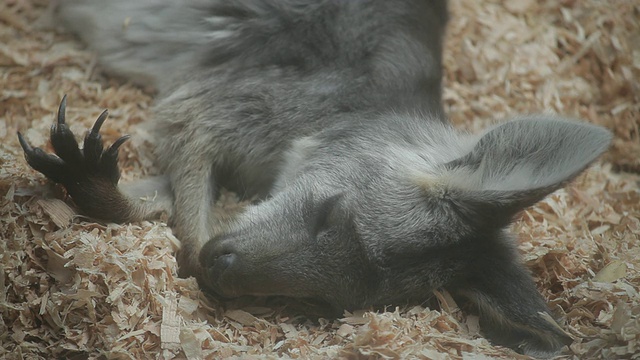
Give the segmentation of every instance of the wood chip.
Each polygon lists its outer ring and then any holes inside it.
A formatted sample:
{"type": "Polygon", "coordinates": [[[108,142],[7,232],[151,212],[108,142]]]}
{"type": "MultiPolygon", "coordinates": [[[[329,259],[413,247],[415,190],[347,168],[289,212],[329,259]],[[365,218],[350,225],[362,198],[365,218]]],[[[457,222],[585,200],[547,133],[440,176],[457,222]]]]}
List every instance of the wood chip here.
{"type": "Polygon", "coordinates": [[[627,265],[624,261],[617,260],[610,263],[597,273],[593,279],[593,281],[600,282],[613,282],[624,277],[627,272],[627,265]]]}
{"type": "Polygon", "coordinates": [[[36,204],[40,205],[43,209],[43,211],[51,217],[51,221],[55,224],[60,228],[65,228],[69,226],[75,215],[75,211],[70,207],[63,201],[59,199],[39,199],[36,204]]]}
{"type": "Polygon", "coordinates": [[[228,310],[224,315],[230,319],[236,321],[241,324],[245,326],[251,326],[256,324],[257,318],[249,313],[245,311],[241,310],[228,310]]]}

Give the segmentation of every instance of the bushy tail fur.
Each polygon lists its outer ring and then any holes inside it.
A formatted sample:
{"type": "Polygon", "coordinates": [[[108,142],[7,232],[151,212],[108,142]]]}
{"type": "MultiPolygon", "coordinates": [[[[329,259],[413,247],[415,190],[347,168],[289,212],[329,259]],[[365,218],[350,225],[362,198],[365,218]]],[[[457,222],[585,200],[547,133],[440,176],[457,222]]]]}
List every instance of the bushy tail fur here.
{"type": "Polygon", "coordinates": [[[203,50],[211,40],[224,33],[223,24],[206,20],[212,5],[212,1],[164,0],[146,0],[142,1],[120,0],[60,0],[57,6],[57,18],[63,22],[64,27],[77,35],[97,53],[101,64],[108,72],[143,85],[153,85],[162,89],[174,80],[179,74],[187,72],[197,66],[203,50]]]}
{"type": "MultiPolygon", "coordinates": [[[[394,87],[390,93],[399,92],[420,101],[409,101],[412,105],[425,103],[425,99],[440,100],[440,66],[442,33],[447,19],[446,1],[442,0],[371,1],[265,0],[241,0],[229,1],[207,0],[59,0],[57,16],[66,28],[76,34],[97,53],[101,64],[105,70],[134,82],[157,86],[161,91],[175,83],[178,76],[208,68],[220,67],[224,72],[262,69],[274,66],[299,70],[303,74],[315,71],[328,72],[347,69],[358,76],[381,81],[372,87],[394,87]]],[[[428,104],[430,110],[440,107],[437,101],[428,104]]]]}

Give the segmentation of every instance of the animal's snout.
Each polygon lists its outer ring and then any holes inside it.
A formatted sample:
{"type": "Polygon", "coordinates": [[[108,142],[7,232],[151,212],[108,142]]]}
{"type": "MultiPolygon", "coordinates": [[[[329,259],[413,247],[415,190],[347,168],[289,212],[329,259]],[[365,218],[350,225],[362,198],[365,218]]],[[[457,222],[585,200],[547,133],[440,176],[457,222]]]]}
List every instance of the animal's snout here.
{"type": "Polygon", "coordinates": [[[221,240],[222,239],[215,239],[209,241],[202,249],[200,253],[200,264],[205,269],[207,277],[212,280],[218,279],[228,268],[238,261],[238,255],[229,246],[225,246],[221,240]]]}
{"type": "Polygon", "coordinates": [[[236,283],[233,279],[237,278],[237,270],[244,268],[240,264],[241,260],[241,256],[234,245],[234,241],[225,236],[220,236],[212,239],[204,245],[200,252],[199,259],[202,271],[202,275],[199,279],[200,285],[206,290],[219,296],[228,297],[232,297],[236,296],[236,283]]]}
{"type": "Polygon", "coordinates": [[[207,270],[209,277],[214,279],[218,277],[224,273],[224,271],[237,261],[237,255],[233,253],[227,253],[229,254],[224,254],[217,257],[211,261],[207,270]]]}

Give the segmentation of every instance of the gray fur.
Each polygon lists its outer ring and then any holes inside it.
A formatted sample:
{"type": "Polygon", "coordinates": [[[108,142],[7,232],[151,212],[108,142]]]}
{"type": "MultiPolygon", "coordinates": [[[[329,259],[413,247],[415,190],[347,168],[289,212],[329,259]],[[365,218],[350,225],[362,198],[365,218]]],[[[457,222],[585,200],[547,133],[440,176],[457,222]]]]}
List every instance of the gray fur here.
{"type": "Polygon", "coordinates": [[[569,338],[543,315],[549,313],[530,276],[517,259],[512,239],[506,229],[514,215],[570,181],[606,150],[612,136],[604,129],[579,122],[545,115],[522,117],[496,126],[479,135],[460,133],[447,122],[441,104],[441,48],[447,13],[445,1],[411,0],[396,1],[380,0],[180,1],[68,0],[61,3],[57,12],[64,25],[96,50],[105,69],[113,73],[156,85],[159,89],[154,128],[158,139],[157,156],[166,177],[134,191],[121,189],[129,198],[130,220],[144,219],[164,208],[171,214],[172,225],[183,246],[179,258],[182,275],[195,275],[204,289],[226,296],[255,295],[279,295],[320,298],[341,309],[424,301],[441,286],[477,305],[484,331],[494,341],[543,358],[557,352],[569,338]],[[264,200],[248,208],[224,235],[214,235],[212,204],[221,185],[264,200]],[[157,194],[156,201],[133,201],[140,192],[157,194]]]}

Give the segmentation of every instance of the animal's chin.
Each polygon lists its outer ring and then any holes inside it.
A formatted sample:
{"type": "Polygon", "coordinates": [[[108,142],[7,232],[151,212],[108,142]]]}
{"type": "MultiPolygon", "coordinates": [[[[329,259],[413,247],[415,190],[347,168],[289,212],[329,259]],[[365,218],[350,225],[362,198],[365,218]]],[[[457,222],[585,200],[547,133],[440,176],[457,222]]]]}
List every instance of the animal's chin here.
{"type": "Polygon", "coordinates": [[[224,299],[226,300],[238,297],[242,295],[236,293],[235,289],[228,287],[222,285],[222,280],[220,277],[216,278],[212,278],[208,274],[203,278],[199,280],[199,284],[202,290],[206,293],[217,298],[224,299]]]}
{"type": "Polygon", "coordinates": [[[289,294],[274,294],[274,291],[266,290],[244,291],[240,292],[235,285],[239,284],[234,281],[224,279],[224,273],[222,277],[214,278],[207,277],[199,281],[199,285],[204,292],[216,298],[228,300],[244,296],[254,296],[258,297],[279,295],[282,296],[293,296],[289,294]]]}

